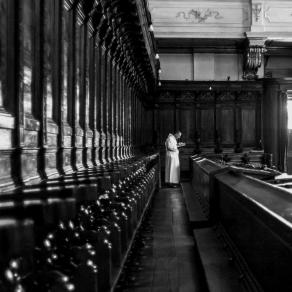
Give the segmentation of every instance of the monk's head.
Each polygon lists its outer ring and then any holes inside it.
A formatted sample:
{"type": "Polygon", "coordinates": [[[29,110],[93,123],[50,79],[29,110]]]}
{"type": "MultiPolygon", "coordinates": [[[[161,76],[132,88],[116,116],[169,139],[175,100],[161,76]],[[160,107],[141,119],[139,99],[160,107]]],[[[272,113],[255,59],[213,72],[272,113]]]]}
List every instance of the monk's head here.
{"type": "Polygon", "coordinates": [[[181,137],[182,133],[180,131],[176,131],[174,135],[176,139],[179,139],[181,137]]]}

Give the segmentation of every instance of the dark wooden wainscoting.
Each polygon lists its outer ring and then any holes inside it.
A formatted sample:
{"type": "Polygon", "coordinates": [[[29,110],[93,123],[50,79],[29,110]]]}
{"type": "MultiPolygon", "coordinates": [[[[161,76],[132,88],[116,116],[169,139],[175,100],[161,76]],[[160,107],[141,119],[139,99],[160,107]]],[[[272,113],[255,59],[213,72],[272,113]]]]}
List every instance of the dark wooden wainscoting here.
{"type": "Polygon", "coordinates": [[[165,140],[169,133],[173,133],[178,128],[182,133],[182,139],[187,145],[180,153],[182,171],[189,171],[189,155],[197,151],[207,152],[222,151],[240,152],[244,149],[251,149],[260,147],[262,134],[261,117],[261,107],[263,91],[262,81],[210,82],[169,81],[163,83],[156,100],[157,100],[155,111],[155,124],[157,135],[157,143],[160,147],[163,161],[164,144],[165,140]]]}

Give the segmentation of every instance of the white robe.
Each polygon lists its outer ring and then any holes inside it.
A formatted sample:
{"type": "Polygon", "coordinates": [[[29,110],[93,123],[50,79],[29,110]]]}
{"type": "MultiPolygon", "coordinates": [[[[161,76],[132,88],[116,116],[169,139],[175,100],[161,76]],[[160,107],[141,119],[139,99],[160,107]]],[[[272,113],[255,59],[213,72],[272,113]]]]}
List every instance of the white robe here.
{"type": "Polygon", "coordinates": [[[179,154],[179,150],[178,150],[176,138],[171,134],[169,134],[166,140],[165,145],[166,149],[165,168],[165,182],[168,183],[179,183],[180,179],[180,171],[179,154]]]}

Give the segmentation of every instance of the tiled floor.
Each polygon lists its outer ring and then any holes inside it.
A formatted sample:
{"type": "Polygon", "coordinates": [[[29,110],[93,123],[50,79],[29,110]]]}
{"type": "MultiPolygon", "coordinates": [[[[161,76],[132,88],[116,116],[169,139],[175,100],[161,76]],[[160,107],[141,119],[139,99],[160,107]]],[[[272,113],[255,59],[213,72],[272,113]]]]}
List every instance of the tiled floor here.
{"type": "Polygon", "coordinates": [[[123,291],[146,292],[154,291],[161,292],[167,291],[192,292],[206,292],[207,290],[198,257],[191,230],[187,218],[186,210],[181,189],[165,188],[158,193],[154,197],[152,206],[145,221],[142,226],[130,257],[123,272],[117,287],[116,291],[123,291]]]}

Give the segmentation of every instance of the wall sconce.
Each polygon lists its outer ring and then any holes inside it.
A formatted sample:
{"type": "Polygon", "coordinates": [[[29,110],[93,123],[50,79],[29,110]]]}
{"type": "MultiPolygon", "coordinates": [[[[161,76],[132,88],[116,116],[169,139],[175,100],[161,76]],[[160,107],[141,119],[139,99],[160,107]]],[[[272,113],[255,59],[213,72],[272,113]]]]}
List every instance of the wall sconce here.
{"type": "Polygon", "coordinates": [[[153,24],[150,24],[149,26],[149,30],[150,32],[154,32],[154,29],[153,24]]]}
{"type": "Polygon", "coordinates": [[[212,86],[210,86],[209,89],[209,91],[212,91],[212,86]]]}
{"type": "Polygon", "coordinates": [[[161,74],[162,72],[161,68],[159,68],[158,73],[161,74]]]}
{"type": "Polygon", "coordinates": [[[161,86],[161,82],[159,80],[158,85],[159,86],[161,86]]]}
{"type": "Polygon", "coordinates": [[[156,53],[155,58],[156,59],[158,60],[159,59],[159,55],[160,54],[156,53]]]}

